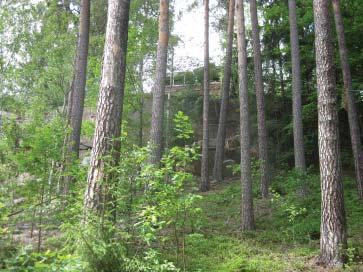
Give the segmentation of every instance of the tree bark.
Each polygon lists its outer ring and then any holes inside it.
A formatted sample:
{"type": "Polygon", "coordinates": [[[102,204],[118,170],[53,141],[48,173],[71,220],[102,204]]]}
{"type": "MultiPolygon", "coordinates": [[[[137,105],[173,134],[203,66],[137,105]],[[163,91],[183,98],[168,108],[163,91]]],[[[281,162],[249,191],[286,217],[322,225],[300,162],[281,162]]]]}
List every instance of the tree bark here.
{"type": "MultiPolygon", "coordinates": [[[[169,92],[166,97],[167,98],[166,105],[166,119],[165,138],[165,147],[168,151],[170,147],[170,146],[172,123],[172,119],[171,98],[171,93],[169,92]]],[[[173,87],[174,67],[174,50],[175,49],[171,48],[170,69],[170,76],[169,78],[170,82],[169,84],[171,90],[173,87]]]]}
{"type": "Polygon", "coordinates": [[[81,5],[81,10],[79,32],[79,38],[78,42],[74,76],[71,93],[72,99],[71,97],[72,104],[68,106],[72,107],[70,111],[69,121],[71,129],[70,146],[70,150],[78,159],[79,153],[80,137],[81,131],[85,92],[87,71],[87,63],[89,43],[90,15],[90,0],[82,0],[81,5]]]}
{"type": "Polygon", "coordinates": [[[143,131],[144,121],[143,117],[144,105],[144,92],[143,87],[144,69],[144,60],[141,60],[140,64],[139,65],[139,71],[140,89],[140,95],[139,108],[140,106],[139,113],[139,147],[142,147],[143,145],[143,131]]]}
{"type": "MultiPolygon", "coordinates": [[[[74,159],[78,159],[79,155],[80,138],[84,105],[85,92],[87,73],[87,65],[89,42],[90,18],[90,0],[82,0],[81,5],[81,9],[79,29],[79,34],[75,62],[74,74],[70,90],[68,96],[67,122],[70,129],[70,133],[65,140],[65,149],[63,170],[67,172],[74,159]]],[[[68,193],[71,180],[71,176],[67,175],[64,179],[64,186],[63,190],[66,195],[68,193]]]]}
{"type": "Polygon", "coordinates": [[[163,128],[164,112],[165,90],[166,73],[167,63],[167,54],[169,38],[169,0],[160,0],[159,30],[159,35],[157,52],[156,69],[156,78],[153,90],[152,115],[151,123],[150,140],[151,147],[150,162],[153,164],[159,164],[162,156],[162,144],[163,128]]]}
{"type": "Polygon", "coordinates": [[[345,94],[347,101],[347,105],[348,117],[350,132],[353,155],[356,175],[358,195],[361,200],[363,200],[363,170],[360,166],[360,154],[363,154],[362,149],[362,144],[360,136],[360,131],[359,127],[357,111],[354,94],[352,92],[352,83],[348,57],[348,52],[345,39],[344,29],[340,7],[340,0],[332,0],[335,20],[335,25],[338,38],[339,50],[342,69],[344,86],[345,94]]]}
{"type": "Polygon", "coordinates": [[[118,164],[119,158],[120,141],[119,140],[121,128],[124,88],[126,65],[126,61],[130,0],[108,0],[108,15],[102,74],[99,99],[97,109],[97,117],[89,172],[87,181],[88,185],[85,194],[85,211],[93,211],[104,212],[109,204],[111,207],[113,203],[106,203],[110,199],[111,175],[107,168],[112,167],[118,164]]]}
{"type": "Polygon", "coordinates": [[[289,0],[289,11],[290,33],[291,52],[292,72],[293,105],[293,124],[294,146],[295,168],[305,171],[306,169],[304,147],[303,125],[302,116],[302,104],[301,100],[302,90],[301,73],[299,48],[298,33],[296,2],[295,0],[289,0]]]}
{"type": "Polygon", "coordinates": [[[341,167],[339,141],[337,102],[332,39],[330,32],[329,0],[314,0],[315,43],[316,53],[316,66],[318,98],[319,150],[322,200],[321,207],[321,230],[320,247],[321,253],[320,257],[322,262],[329,266],[339,266],[343,264],[344,260],[344,252],[347,246],[346,228],[341,167]]]}
{"type": "Polygon", "coordinates": [[[237,0],[236,8],[237,18],[237,28],[238,64],[239,86],[240,117],[240,142],[241,162],[240,166],[241,172],[242,202],[241,221],[241,228],[243,231],[247,230],[251,230],[255,228],[254,218],[253,203],[252,181],[251,172],[250,143],[249,107],[248,96],[247,58],[247,55],[245,31],[245,24],[243,0],[237,0]]]}
{"type": "Polygon", "coordinates": [[[209,0],[204,0],[204,62],[204,68],[203,72],[204,76],[203,83],[203,131],[202,150],[201,173],[201,179],[200,190],[203,192],[210,190],[209,171],[208,163],[209,161],[208,155],[209,141],[209,0]]]}
{"type": "Polygon", "coordinates": [[[221,95],[221,105],[219,118],[219,122],[217,134],[216,146],[216,150],[214,162],[214,170],[213,168],[214,179],[218,182],[223,181],[223,167],[224,153],[226,128],[227,110],[229,102],[229,93],[231,77],[232,50],[233,43],[234,21],[235,4],[235,0],[229,0],[229,6],[227,36],[228,37],[226,55],[224,67],[224,72],[223,85],[221,95]]]}
{"type": "Polygon", "coordinates": [[[267,133],[265,111],[264,91],[263,82],[262,66],[261,53],[258,21],[257,12],[256,0],[250,0],[250,8],[252,28],[252,37],[254,57],[254,65],[256,97],[257,107],[258,135],[259,155],[261,174],[261,191],[262,197],[267,197],[270,180],[270,173],[268,157],[268,152],[267,133]]]}

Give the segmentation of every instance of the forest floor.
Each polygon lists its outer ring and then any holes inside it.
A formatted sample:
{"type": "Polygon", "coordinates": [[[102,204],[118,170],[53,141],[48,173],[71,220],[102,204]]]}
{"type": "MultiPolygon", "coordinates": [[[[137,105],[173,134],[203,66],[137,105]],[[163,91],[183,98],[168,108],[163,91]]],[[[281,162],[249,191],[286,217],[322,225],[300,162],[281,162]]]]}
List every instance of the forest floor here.
{"type": "MultiPolygon", "coordinates": [[[[256,231],[243,233],[239,230],[240,214],[240,187],[239,180],[230,180],[213,186],[211,191],[203,194],[201,204],[203,211],[198,234],[191,234],[186,237],[184,265],[186,271],[221,272],[240,272],[309,271],[343,271],[343,270],[333,270],[316,265],[319,251],[320,203],[319,180],[318,176],[309,176],[309,194],[303,201],[292,191],[295,186],[290,184],[292,179],[282,177],[271,186],[276,192],[269,200],[256,198],[254,203],[255,209],[256,231]]],[[[356,197],[354,180],[347,177],[344,181],[345,187],[345,199],[348,229],[348,255],[349,261],[344,271],[363,271],[363,206],[356,197]]],[[[258,195],[258,188],[254,188],[255,194],[258,195]]]]}
{"type": "MultiPolygon", "coordinates": [[[[185,228],[185,236],[184,247],[180,246],[178,255],[174,244],[161,248],[162,257],[174,262],[182,271],[193,272],[293,272],[301,271],[336,272],[340,271],[357,272],[363,272],[363,205],[357,198],[355,182],[353,178],[346,176],[344,180],[344,189],[348,231],[348,262],[344,269],[333,270],[316,265],[319,252],[320,220],[320,183],[318,175],[310,174],[303,178],[291,173],[280,173],[274,180],[271,186],[271,194],[269,199],[263,199],[259,197],[258,178],[255,177],[253,189],[256,230],[242,233],[239,228],[240,220],[241,187],[239,179],[232,179],[219,183],[213,183],[210,192],[200,194],[202,198],[196,205],[203,210],[197,217],[192,219],[193,223],[185,228]],[[307,184],[308,192],[304,198],[297,193],[301,179],[307,184]]],[[[60,236],[59,224],[52,228],[43,230],[44,242],[41,247],[52,250],[60,250],[63,240],[60,236]]],[[[32,227],[28,224],[17,225],[18,231],[17,235],[22,244],[32,244],[36,249],[38,232],[34,229],[33,238],[29,238],[32,227]]],[[[26,252],[14,261],[18,264],[18,260],[29,260],[26,252]]],[[[51,261],[54,256],[47,256],[54,253],[50,250],[46,257],[51,261]]],[[[34,271],[32,270],[9,270],[13,271],[34,271]]],[[[77,258],[73,261],[78,262],[77,258]]]]}

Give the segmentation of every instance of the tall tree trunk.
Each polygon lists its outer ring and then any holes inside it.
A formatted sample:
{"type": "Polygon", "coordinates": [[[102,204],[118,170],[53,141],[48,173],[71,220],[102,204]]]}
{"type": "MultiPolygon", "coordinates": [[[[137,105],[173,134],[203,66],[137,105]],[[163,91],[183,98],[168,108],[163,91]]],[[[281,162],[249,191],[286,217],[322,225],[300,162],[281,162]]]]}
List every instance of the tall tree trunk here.
{"type": "Polygon", "coordinates": [[[247,230],[251,230],[255,228],[254,220],[253,203],[252,181],[251,172],[250,145],[250,137],[249,114],[248,91],[247,62],[247,55],[245,31],[245,24],[243,0],[237,0],[236,10],[237,16],[237,31],[238,53],[238,63],[239,85],[240,118],[240,142],[241,162],[240,166],[241,172],[242,202],[241,221],[241,227],[243,231],[247,230]]]}
{"type": "Polygon", "coordinates": [[[250,8],[252,28],[252,37],[254,57],[254,69],[256,96],[257,108],[258,130],[258,135],[259,155],[261,174],[261,191],[262,197],[267,197],[270,180],[270,173],[268,157],[268,152],[267,133],[265,111],[264,91],[263,82],[262,66],[261,53],[258,21],[257,12],[256,0],[250,0],[250,8]]]}
{"type": "Polygon", "coordinates": [[[70,112],[69,121],[71,129],[71,133],[70,142],[71,140],[70,148],[71,152],[78,158],[79,154],[80,137],[84,104],[87,70],[87,63],[89,43],[90,15],[90,0],[82,0],[81,5],[81,10],[79,32],[79,37],[77,49],[77,55],[75,65],[74,77],[72,85],[71,96],[72,104],[69,105],[71,109],[70,112]]]}
{"type": "Polygon", "coordinates": [[[314,0],[315,43],[316,53],[316,66],[318,97],[319,150],[322,201],[321,206],[321,240],[320,238],[321,261],[329,266],[338,266],[342,264],[344,260],[344,252],[347,245],[345,212],[344,207],[343,189],[340,157],[338,120],[337,105],[337,100],[332,41],[330,30],[330,26],[329,7],[330,1],[326,0],[314,0]]]}
{"type": "Polygon", "coordinates": [[[301,100],[302,88],[301,76],[300,57],[299,49],[298,32],[296,4],[296,0],[289,0],[289,10],[290,32],[291,53],[292,69],[292,77],[293,99],[293,126],[294,142],[294,146],[295,168],[305,171],[306,169],[304,147],[303,127],[302,116],[302,104],[301,100]]]}
{"type": "Polygon", "coordinates": [[[208,156],[209,140],[209,0],[204,0],[204,68],[203,72],[204,76],[203,83],[203,133],[202,150],[201,173],[201,179],[200,190],[204,192],[210,190],[209,171],[209,160],[208,156]]]}
{"type": "Polygon", "coordinates": [[[235,0],[229,0],[229,5],[227,35],[227,46],[225,62],[224,67],[224,72],[223,85],[221,95],[221,104],[218,129],[217,133],[216,148],[213,173],[214,175],[214,179],[218,182],[223,181],[223,167],[224,153],[226,128],[227,110],[229,102],[229,93],[231,77],[232,50],[233,43],[234,21],[235,4],[235,0]]]}
{"type": "MultiPolygon", "coordinates": [[[[171,137],[170,137],[172,122],[171,100],[171,92],[168,92],[167,94],[166,109],[166,119],[165,138],[165,148],[168,150],[170,147],[170,143],[171,137]]],[[[172,47],[170,51],[171,51],[170,66],[170,76],[169,78],[170,82],[169,86],[171,91],[173,87],[174,67],[174,50],[172,47]]]]}
{"type": "Polygon", "coordinates": [[[352,84],[351,75],[348,58],[348,53],[346,44],[345,39],[344,28],[340,9],[340,5],[339,0],[332,0],[333,5],[335,21],[336,30],[338,38],[339,50],[341,63],[343,76],[345,95],[348,103],[348,116],[350,131],[352,148],[357,182],[358,195],[361,200],[363,200],[363,174],[362,167],[360,167],[360,163],[363,163],[362,159],[363,159],[362,145],[360,136],[360,132],[354,94],[352,92],[352,84]]]}
{"type": "Polygon", "coordinates": [[[272,68],[273,74],[272,85],[271,83],[272,87],[271,88],[273,92],[274,98],[276,95],[276,80],[277,76],[276,67],[275,59],[272,57],[271,63],[272,61],[272,68]]]}
{"type": "MultiPolygon", "coordinates": [[[[283,72],[283,56],[281,52],[280,44],[280,40],[278,43],[279,51],[278,61],[279,67],[280,86],[280,92],[282,97],[286,96],[285,95],[284,75],[283,72]]],[[[284,106],[283,108],[285,108],[284,106]]]]}
{"type": "Polygon", "coordinates": [[[164,109],[165,92],[165,88],[167,61],[167,54],[169,38],[169,0],[160,0],[159,30],[159,35],[157,52],[156,69],[156,78],[153,89],[152,116],[151,122],[150,141],[151,147],[150,162],[153,164],[159,164],[162,156],[162,141],[163,131],[164,109]]]}
{"type": "Polygon", "coordinates": [[[130,0],[108,0],[108,15],[102,74],[99,99],[97,109],[97,117],[89,172],[87,181],[88,185],[85,194],[85,211],[94,211],[103,212],[108,205],[114,205],[106,202],[110,199],[109,187],[112,186],[111,181],[111,176],[106,167],[118,165],[120,144],[119,140],[121,129],[124,89],[126,62],[130,0]],[[108,160],[106,162],[106,155],[108,160]]]}
{"type": "Polygon", "coordinates": [[[168,150],[170,146],[170,135],[172,119],[171,108],[171,104],[170,106],[171,100],[171,94],[170,92],[166,94],[166,101],[165,105],[166,111],[166,115],[165,140],[165,149],[168,150]]]}
{"type": "Polygon", "coordinates": [[[140,106],[139,113],[139,146],[142,147],[143,145],[143,129],[144,121],[143,117],[144,99],[143,81],[144,69],[144,61],[143,59],[140,63],[139,67],[139,71],[140,89],[140,95],[139,108],[140,106]]]}
{"type": "MultiPolygon", "coordinates": [[[[65,140],[65,145],[64,164],[63,169],[67,172],[74,159],[78,159],[79,155],[80,138],[84,105],[85,92],[87,72],[87,65],[89,42],[90,18],[90,0],[82,0],[81,5],[81,9],[79,29],[79,34],[76,54],[75,63],[74,74],[68,98],[67,121],[70,129],[70,133],[65,140]]],[[[64,179],[64,186],[63,190],[66,195],[68,193],[71,180],[71,176],[67,174],[64,179]]]]}

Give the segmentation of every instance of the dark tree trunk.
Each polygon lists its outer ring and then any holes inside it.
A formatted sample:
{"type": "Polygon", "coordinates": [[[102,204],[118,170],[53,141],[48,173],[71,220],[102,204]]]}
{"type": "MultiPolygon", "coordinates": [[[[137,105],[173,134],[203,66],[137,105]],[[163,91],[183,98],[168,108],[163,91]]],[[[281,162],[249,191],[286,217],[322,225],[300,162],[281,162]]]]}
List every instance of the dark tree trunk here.
{"type": "Polygon", "coordinates": [[[239,85],[240,118],[240,141],[241,163],[240,167],[241,171],[242,202],[241,221],[241,227],[243,231],[247,230],[251,230],[255,228],[254,220],[253,203],[252,181],[251,172],[250,145],[249,107],[248,96],[247,56],[245,31],[244,9],[243,0],[237,0],[236,10],[237,16],[237,30],[238,52],[238,63],[239,85]]]}
{"type": "Polygon", "coordinates": [[[74,76],[70,93],[70,98],[71,104],[69,104],[70,109],[68,118],[71,130],[70,141],[70,150],[77,159],[79,155],[80,135],[81,131],[85,92],[87,71],[87,63],[89,43],[90,15],[90,0],[82,0],[81,5],[81,9],[78,44],[76,56],[74,76]]]}
{"type": "Polygon", "coordinates": [[[262,66],[261,53],[258,21],[257,12],[256,0],[250,0],[250,8],[252,28],[252,37],[254,57],[255,88],[256,90],[257,114],[258,124],[258,135],[259,155],[261,174],[261,191],[262,197],[267,197],[270,180],[270,173],[268,157],[268,152],[267,133],[265,111],[264,91],[263,82],[262,66]]]}
{"type": "Polygon", "coordinates": [[[126,59],[130,0],[108,0],[108,14],[102,74],[99,99],[97,109],[97,117],[89,172],[87,181],[88,185],[85,194],[85,208],[86,212],[90,210],[104,212],[106,207],[114,204],[106,202],[111,199],[110,193],[110,189],[113,185],[110,180],[112,176],[107,168],[117,165],[119,160],[119,154],[120,144],[119,140],[121,128],[126,63],[126,59]]]}
{"type": "Polygon", "coordinates": [[[276,80],[277,76],[276,67],[275,61],[272,57],[271,63],[272,61],[272,66],[273,76],[271,89],[275,98],[276,95],[276,80]]]}
{"type": "Polygon", "coordinates": [[[169,0],[160,0],[159,30],[159,35],[157,52],[156,69],[156,78],[153,90],[152,115],[151,123],[150,140],[151,147],[150,162],[153,164],[159,164],[162,156],[162,143],[163,129],[164,111],[165,89],[166,74],[167,62],[167,54],[169,38],[169,0]]]}
{"type": "Polygon", "coordinates": [[[200,190],[204,192],[210,190],[209,171],[208,163],[209,159],[208,157],[209,137],[209,0],[204,0],[204,25],[205,23],[204,30],[204,69],[203,74],[204,72],[203,87],[203,133],[202,150],[201,173],[201,179],[200,190]]]}
{"type": "Polygon", "coordinates": [[[229,93],[231,77],[232,50],[233,42],[234,22],[234,18],[235,0],[229,0],[228,26],[227,33],[228,38],[227,45],[226,55],[224,67],[224,72],[223,85],[221,95],[221,104],[218,129],[217,133],[216,148],[213,173],[214,175],[214,179],[218,182],[223,181],[223,167],[224,153],[226,128],[227,110],[229,102],[229,93]]]}
{"type": "Polygon", "coordinates": [[[293,100],[293,123],[294,145],[295,167],[300,170],[305,171],[306,169],[304,147],[303,127],[302,116],[302,104],[301,100],[302,88],[301,76],[300,57],[299,49],[298,32],[296,4],[296,0],[289,0],[289,10],[290,32],[291,53],[292,69],[292,78],[293,100]]]}
{"type": "MultiPolygon", "coordinates": [[[[84,105],[85,92],[87,73],[87,65],[89,42],[90,16],[90,0],[82,0],[81,5],[81,9],[79,29],[79,34],[76,54],[73,80],[71,86],[68,97],[67,121],[70,129],[70,133],[65,140],[65,152],[63,169],[67,172],[74,159],[78,159],[79,155],[80,137],[81,132],[82,120],[84,105]]],[[[68,194],[71,178],[68,174],[64,179],[64,193],[68,194]]]]}
{"type": "Polygon", "coordinates": [[[344,260],[344,252],[347,245],[345,212],[344,207],[343,188],[340,157],[338,121],[336,87],[334,66],[332,36],[331,38],[330,27],[329,7],[330,1],[326,0],[314,0],[315,43],[316,53],[316,66],[318,98],[319,150],[322,201],[321,206],[321,237],[320,239],[321,261],[328,266],[341,266],[344,260]]]}
{"type": "Polygon", "coordinates": [[[357,182],[358,195],[361,200],[363,200],[363,174],[362,169],[359,162],[359,154],[362,154],[362,145],[360,136],[360,132],[358,118],[354,95],[352,92],[352,84],[351,75],[348,58],[348,53],[346,44],[345,39],[344,28],[340,9],[340,5],[339,0],[332,0],[334,12],[335,23],[338,40],[340,57],[342,69],[345,95],[347,102],[348,110],[348,116],[350,131],[352,148],[357,182]]]}

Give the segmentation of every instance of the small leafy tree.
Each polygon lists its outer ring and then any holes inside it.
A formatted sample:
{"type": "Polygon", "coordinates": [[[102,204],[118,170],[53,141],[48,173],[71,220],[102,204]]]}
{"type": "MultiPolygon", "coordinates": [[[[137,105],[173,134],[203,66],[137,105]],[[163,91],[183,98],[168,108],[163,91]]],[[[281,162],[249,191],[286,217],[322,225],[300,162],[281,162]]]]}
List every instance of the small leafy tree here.
{"type": "MultiPolygon", "coordinates": [[[[71,243],[81,245],[75,248],[91,271],[159,271],[178,271],[174,264],[161,258],[161,248],[170,246],[174,249],[176,263],[185,267],[186,263],[185,256],[186,234],[196,231],[201,210],[196,204],[200,196],[196,194],[197,190],[197,184],[195,178],[190,172],[190,165],[199,158],[199,147],[195,144],[184,144],[192,138],[193,132],[189,119],[184,113],[178,112],[174,120],[176,138],[180,140],[180,144],[169,149],[162,159],[159,167],[149,164],[148,161],[149,147],[141,148],[133,144],[129,137],[127,124],[124,124],[121,137],[122,146],[119,165],[107,169],[115,179],[107,189],[111,192],[110,202],[116,200],[110,213],[116,215],[116,220],[106,214],[100,217],[95,215],[87,219],[87,225],[76,223],[67,226],[71,243]],[[78,234],[74,240],[74,233],[78,234]]],[[[71,220],[81,222],[82,214],[80,209],[73,216],[80,219],[71,220]]]]}

